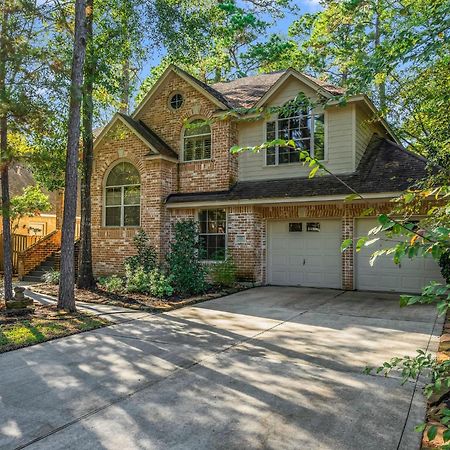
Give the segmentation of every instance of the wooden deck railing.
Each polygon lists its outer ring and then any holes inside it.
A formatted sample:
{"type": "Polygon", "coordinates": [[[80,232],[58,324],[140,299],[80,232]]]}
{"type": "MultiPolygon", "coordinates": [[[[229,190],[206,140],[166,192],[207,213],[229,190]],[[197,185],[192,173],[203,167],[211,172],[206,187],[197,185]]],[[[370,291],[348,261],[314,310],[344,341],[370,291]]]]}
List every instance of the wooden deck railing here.
{"type": "MultiPolygon", "coordinates": [[[[19,254],[39,241],[43,236],[33,236],[16,234],[12,234],[11,239],[12,258],[13,268],[14,273],[17,273],[18,265],[18,260],[19,254]]],[[[4,235],[0,234],[0,271],[3,271],[3,236],[4,235]]]]}

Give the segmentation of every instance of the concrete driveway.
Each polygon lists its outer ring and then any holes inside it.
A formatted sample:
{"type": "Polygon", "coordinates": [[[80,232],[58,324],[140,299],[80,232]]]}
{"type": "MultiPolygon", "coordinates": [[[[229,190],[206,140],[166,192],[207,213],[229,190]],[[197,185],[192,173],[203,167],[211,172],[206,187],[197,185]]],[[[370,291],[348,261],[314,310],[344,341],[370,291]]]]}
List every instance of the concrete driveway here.
{"type": "Polygon", "coordinates": [[[1,355],[0,362],[0,448],[83,449],[260,449],[417,449],[420,437],[413,431],[413,426],[423,420],[424,406],[419,384],[411,383],[401,386],[398,379],[362,375],[365,364],[376,365],[395,355],[414,354],[416,349],[433,349],[442,326],[437,320],[434,307],[398,308],[398,295],[301,288],[262,287],[161,315],[143,315],[139,319],[1,355]]]}

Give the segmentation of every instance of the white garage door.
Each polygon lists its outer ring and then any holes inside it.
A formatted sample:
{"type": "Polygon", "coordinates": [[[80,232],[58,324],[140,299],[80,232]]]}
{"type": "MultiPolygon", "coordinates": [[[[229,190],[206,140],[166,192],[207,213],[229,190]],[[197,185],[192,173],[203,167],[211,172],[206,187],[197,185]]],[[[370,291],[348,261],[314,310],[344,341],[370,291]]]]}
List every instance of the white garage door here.
{"type": "Polygon", "coordinates": [[[268,284],[281,285],[341,288],[341,255],[340,251],[341,237],[341,220],[316,220],[312,219],[304,220],[299,220],[268,222],[268,284]]]}
{"type": "MultiPolygon", "coordinates": [[[[443,282],[438,265],[431,257],[410,259],[404,258],[401,262],[400,266],[394,264],[392,260],[392,255],[383,255],[378,257],[371,267],[369,261],[372,253],[379,249],[392,247],[389,242],[380,240],[372,245],[364,248],[359,252],[356,253],[356,288],[362,290],[390,291],[410,293],[420,292],[422,287],[430,281],[434,280],[443,282]]],[[[378,225],[377,221],[373,219],[359,219],[356,223],[356,236],[359,237],[365,236],[370,230],[378,225]]]]}

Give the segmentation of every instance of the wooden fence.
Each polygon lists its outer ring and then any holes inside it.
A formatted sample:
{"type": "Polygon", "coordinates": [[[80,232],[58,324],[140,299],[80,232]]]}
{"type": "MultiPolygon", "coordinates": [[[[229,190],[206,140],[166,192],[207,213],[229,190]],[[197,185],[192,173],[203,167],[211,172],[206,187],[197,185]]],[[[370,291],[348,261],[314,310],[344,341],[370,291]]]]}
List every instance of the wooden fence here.
{"type": "MultiPolygon", "coordinates": [[[[12,257],[13,269],[14,273],[17,273],[18,265],[18,257],[19,253],[20,253],[36,243],[38,241],[44,237],[40,236],[32,236],[26,235],[12,234],[11,245],[12,243],[12,257]]],[[[3,271],[3,236],[4,235],[0,234],[0,271],[3,271]]]]}

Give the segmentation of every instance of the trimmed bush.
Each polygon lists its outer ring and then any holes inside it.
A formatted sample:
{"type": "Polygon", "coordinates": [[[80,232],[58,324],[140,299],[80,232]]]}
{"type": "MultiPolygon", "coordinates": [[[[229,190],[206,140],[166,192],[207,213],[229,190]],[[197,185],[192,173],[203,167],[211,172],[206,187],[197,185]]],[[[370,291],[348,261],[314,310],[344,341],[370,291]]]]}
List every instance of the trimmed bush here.
{"type": "Polygon", "coordinates": [[[213,284],[223,287],[230,287],[235,285],[236,281],[236,277],[237,269],[233,259],[232,258],[228,258],[221,262],[212,264],[209,273],[213,284]]]}
{"type": "Polygon", "coordinates": [[[198,228],[195,221],[189,219],[180,221],[175,224],[175,233],[174,240],[170,245],[170,251],[167,260],[169,268],[169,273],[172,278],[175,292],[185,295],[193,295],[202,293],[207,289],[206,276],[207,270],[199,260],[197,240],[198,234],[198,228]]]}

